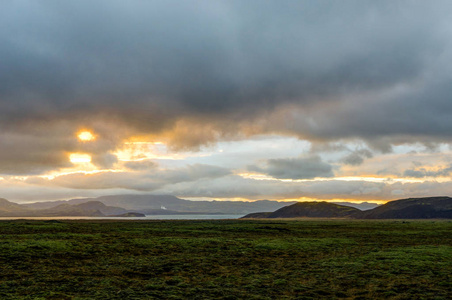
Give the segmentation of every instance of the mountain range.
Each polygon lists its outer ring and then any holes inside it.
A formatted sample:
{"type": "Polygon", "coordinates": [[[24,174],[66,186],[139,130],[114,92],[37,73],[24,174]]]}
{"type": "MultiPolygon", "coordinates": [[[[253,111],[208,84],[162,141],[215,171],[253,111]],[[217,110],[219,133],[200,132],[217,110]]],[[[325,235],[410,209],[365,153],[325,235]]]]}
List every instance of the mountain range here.
{"type": "Polygon", "coordinates": [[[36,209],[23,205],[11,202],[0,197],[0,217],[49,217],[72,216],[87,216],[94,217],[117,216],[145,216],[142,214],[129,214],[132,213],[123,208],[105,205],[105,204],[99,201],[88,201],[83,203],[77,204],[59,203],[54,206],[40,209],[36,209]]]}
{"type": "MultiPolygon", "coordinates": [[[[282,202],[266,200],[248,201],[193,201],[181,199],[171,195],[112,195],[93,198],[85,198],[66,200],[49,201],[21,204],[14,203],[4,199],[0,199],[0,216],[6,217],[47,216],[110,216],[131,213],[138,213],[148,215],[189,214],[231,214],[244,215],[250,213],[261,211],[273,211],[297,202],[282,202]]],[[[351,202],[344,205],[354,206],[364,210],[378,206],[373,203],[353,203],[351,202]]]]}
{"type": "Polygon", "coordinates": [[[356,208],[333,203],[321,202],[300,202],[279,209],[273,212],[251,213],[242,218],[299,218],[304,217],[327,218],[342,218],[365,219],[422,219],[441,218],[452,219],[452,198],[443,196],[445,197],[435,197],[413,198],[391,201],[385,204],[366,211],[362,211],[356,208]]]}
{"type": "Polygon", "coordinates": [[[47,201],[23,204],[14,203],[0,197],[0,217],[39,217],[80,216],[102,217],[115,216],[133,216],[176,214],[239,214],[246,215],[245,218],[287,218],[306,217],[329,218],[380,219],[400,219],[452,218],[452,197],[436,197],[414,198],[391,201],[381,206],[366,202],[360,204],[350,203],[306,202],[282,202],[266,200],[261,200],[248,202],[244,201],[191,201],[182,199],[169,195],[114,195],[95,198],[88,198],[53,201],[47,201]],[[271,211],[262,213],[258,211],[271,211]]]}
{"type": "MultiPolygon", "coordinates": [[[[62,204],[78,204],[90,201],[99,201],[107,205],[114,206],[118,206],[128,210],[133,210],[148,214],[164,210],[182,213],[204,213],[243,214],[260,211],[272,211],[297,202],[294,201],[290,202],[281,202],[268,200],[246,201],[192,201],[183,199],[170,195],[110,195],[93,198],[85,198],[68,200],[48,201],[22,204],[30,208],[39,209],[50,208],[62,204]]],[[[365,202],[361,203],[346,202],[341,204],[348,206],[352,206],[364,210],[374,208],[378,204],[365,202]]]]}
{"type": "Polygon", "coordinates": [[[50,209],[60,205],[77,205],[88,202],[97,201],[102,203],[108,206],[119,207],[129,211],[137,212],[145,214],[232,214],[246,214],[252,212],[264,210],[275,210],[287,205],[296,202],[282,202],[265,200],[261,200],[249,202],[243,201],[193,201],[181,199],[171,195],[112,195],[110,196],[103,196],[95,198],[87,198],[67,200],[38,202],[25,204],[21,205],[27,208],[37,210],[46,209],[50,209]]]}

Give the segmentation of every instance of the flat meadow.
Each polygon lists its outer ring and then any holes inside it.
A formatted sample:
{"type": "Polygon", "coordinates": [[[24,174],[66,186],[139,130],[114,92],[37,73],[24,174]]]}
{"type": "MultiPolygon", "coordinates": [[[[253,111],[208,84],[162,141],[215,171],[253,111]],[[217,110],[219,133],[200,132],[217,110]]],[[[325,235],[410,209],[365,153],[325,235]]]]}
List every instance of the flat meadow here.
{"type": "Polygon", "coordinates": [[[452,299],[452,220],[375,220],[280,220],[215,220],[135,221],[13,220],[0,222],[0,299],[243,299],[452,299]]]}

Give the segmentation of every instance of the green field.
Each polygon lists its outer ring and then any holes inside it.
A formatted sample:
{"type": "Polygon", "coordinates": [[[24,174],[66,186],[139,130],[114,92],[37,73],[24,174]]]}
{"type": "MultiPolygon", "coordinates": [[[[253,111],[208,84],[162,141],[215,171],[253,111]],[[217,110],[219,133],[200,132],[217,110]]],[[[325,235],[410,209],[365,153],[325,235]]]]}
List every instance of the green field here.
{"type": "Polygon", "coordinates": [[[452,221],[375,221],[323,220],[293,221],[282,220],[150,221],[36,221],[0,221],[0,299],[182,299],[448,299],[452,299],[452,221]]]}

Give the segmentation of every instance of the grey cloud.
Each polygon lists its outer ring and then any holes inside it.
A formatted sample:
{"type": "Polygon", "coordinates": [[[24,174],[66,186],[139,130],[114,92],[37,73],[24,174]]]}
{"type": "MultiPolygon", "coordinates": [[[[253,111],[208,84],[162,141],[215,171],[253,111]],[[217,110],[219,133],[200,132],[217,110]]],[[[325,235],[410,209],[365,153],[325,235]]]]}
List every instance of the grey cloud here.
{"type": "Polygon", "coordinates": [[[407,170],[404,172],[404,176],[410,177],[421,178],[426,176],[426,171],[424,170],[407,170]]]}
{"type": "Polygon", "coordinates": [[[319,156],[309,156],[311,157],[299,158],[277,159],[270,159],[266,161],[266,167],[261,167],[254,165],[248,166],[248,170],[263,173],[278,179],[310,179],[318,177],[331,177],[334,175],[330,164],[323,162],[319,156]]]}
{"type": "Polygon", "coordinates": [[[170,170],[165,170],[157,172],[151,176],[155,177],[159,180],[175,183],[174,182],[194,181],[203,178],[216,178],[225,176],[231,174],[231,171],[225,168],[215,166],[200,164],[196,164],[192,165],[189,165],[183,168],[170,170]]]}
{"type": "Polygon", "coordinates": [[[392,195],[391,196],[391,191],[394,190],[403,191],[403,198],[416,197],[421,197],[444,196],[449,196],[452,186],[452,182],[425,181],[421,183],[394,183],[391,185],[386,185],[381,195],[389,199],[398,199],[392,195]]]}
{"type": "Polygon", "coordinates": [[[69,159],[67,154],[63,152],[64,150],[74,148],[73,143],[70,139],[64,138],[57,140],[44,134],[39,135],[27,134],[0,134],[0,174],[20,175],[29,174],[40,174],[46,171],[52,170],[56,167],[62,168],[71,166],[69,159]],[[51,151],[57,149],[59,151],[51,151]]]}
{"type": "Polygon", "coordinates": [[[230,171],[224,168],[213,166],[198,164],[193,165],[189,165],[183,168],[163,170],[153,168],[142,171],[130,172],[104,172],[92,174],[77,173],[59,176],[51,180],[35,178],[28,179],[28,182],[35,184],[47,185],[75,189],[129,189],[139,191],[151,191],[165,186],[182,182],[195,182],[202,179],[211,178],[220,178],[229,175],[230,171]]]}
{"type": "Polygon", "coordinates": [[[93,155],[92,158],[92,163],[97,166],[103,169],[108,169],[113,167],[118,161],[117,157],[113,154],[109,153],[104,153],[106,154],[97,155],[93,155]]]}
{"type": "Polygon", "coordinates": [[[419,178],[430,177],[445,177],[449,176],[452,172],[452,165],[450,165],[447,167],[432,171],[433,170],[428,170],[424,168],[411,169],[407,170],[404,171],[404,176],[409,177],[419,178]]]}
{"type": "Polygon", "coordinates": [[[407,142],[424,141],[427,146],[431,147],[431,142],[448,140],[452,127],[449,121],[452,113],[452,103],[449,98],[452,91],[450,78],[441,78],[442,82],[428,85],[423,89],[413,88],[399,95],[364,103],[352,103],[344,109],[340,109],[333,115],[328,127],[319,128],[315,133],[319,136],[328,136],[328,138],[347,137],[362,137],[369,140],[371,145],[385,152],[390,151],[388,144],[395,141],[401,143],[407,142]]]}
{"type": "Polygon", "coordinates": [[[158,166],[157,163],[154,162],[150,160],[143,160],[141,161],[129,161],[124,163],[124,166],[129,169],[131,170],[138,171],[144,171],[155,168],[158,166]]]}
{"type": "MultiPolygon", "coordinates": [[[[54,200],[69,199],[77,197],[96,197],[105,195],[105,190],[96,190],[92,189],[76,190],[70,188],[58,187],[50,185],[44,185],[41,178],[35,178],[36,180],[30,178],[26,181],[16,180],[10,178],[6,178],[0,182],[0,186],[2,197],[3,197],[14,202],[18,202],[43,201],[54,200]]],[[[137,191],[131,190],[126,190],[118,188],[108,189],[109,194],[139,193],[137,191]]]]}
{"type": "Polygon", "coordinates": [[[37,177],[31,177],[27,180],[18,182],[14,179],[8,179],[0,181],[0,188],[9,199],[13,200],[17,198],[34,200],[38,194],[41,200],[50,199],[57,199],[61,197],[74,197],[73,194],[80,195],[93,196],[97,195],[145,192],[150,192],[154,194],[171,194],[182,197],[193,197],[232,198],[241,197],[251,199],[282,199],[303,197],[317,199],[386,200],[400,199],[402,197],[417,197],[437,195],[449,195],[452,187],[452,182],[443,182],[429,181],[421,183],[377,182],[329,180],[321,181],[291,182],[275,180],[256,180],[244,178],[236,175],[229,175],[213,178],[208,177],[198,178],[192,181],[167,181],[163,184],[157,180],[157,173],[154,179],[150,178],[146,179],[133,173],[100,173],[91,175],[75,174],[57,177],[53,181],[37,177]],[[21,188],[16,191],[18,184],[21,188]]]}
{"type": "Polygon", "coordinates": [[[247,179],[235,175],[231,175],[222,178],[212,179],[205,179],[190,183],[179,183],[156,190],[156,192],[165,193],[187,197],[204,197],[227,198],[232,198],[241,197],[251,199],[280,199],[289,196],[297,197],[300,193],[299,187],[295,188],[288,183],[247,179]]]}
{"type": "Polygon", "coordinates": [[[343,161],[345,164],[357,166],[355,165],[361,165],[364,161],[365,158],[369,158],[373,157],[373,153],[366,149],[360,149],[355,151],[354,151],[348,155],[343,159],[343,161]]]}
{"type": "Polygon", "coordinates": [[[434,195],[449,195],[452,187],[452,182],[439,182],[409,183],[387,182],[341,181],[338,180],[301,182],[293,183],[289,182],[258,180],[247,179],[236,176],[227,176],[227,177],[215,179],[205,179],[192,183],[179,183],[163,187],[154,191],[156,193],[168,193],[184,197],[211,197],[229,199],[227,198],[244,197],[250,199],[283,199],[304,197],[308,198],[325,200],[332,199],[368,200],[372,201],[379,200],[394,200],[402,198],[415,197],[428,197],[434,195]]]}
{"type": "Polygon", "coordinates": [[[338,181],[330,180],[332,181],[318,182],[314,182],[307,184],[303,191],[306,195],[311,196],[315,195],[319,198],[328,199],[337,197],[338,198],[345,198],[366,199],[373,199],[371,198],[378,199],[384,198],[383,189],[385,185],[384,183],[367,182],[358,180],[354,181],[338,181]]]}
{"type": "Polygon", "coordinates": [[[399,199],[402,197],[416,197],[436,195],[448,195],[452,186],[451,182],[442,182],[409,183],[404,184],[396,182],[376,182],[331,180],[323,181],[291,182],[283,182],[275,180],[253,180],[233,175],[215,179],[203,179],[192,183],[184,182],[168,185],[154,191],[154,193],[167,193],[177,195],[183,197],[213,197],[226,199],[240,197],[251,199],[286,199],[303,197],[307,198],[327,200],[332,199],[371,200],[390,200],[399,199]]]}
{"type": "Polygon", "coordinates": [[[125,172],[104,172],[95,174],[76,173],[59,176],[52,180],[42,179],[28,179],[27,181],[31,183],[38,184],[42,186],[48,186],[82,190],[94,190],[117,189],[128,189],[142,191],[149,191],[160,187],[159,183],[136,175],[125,172]]]}

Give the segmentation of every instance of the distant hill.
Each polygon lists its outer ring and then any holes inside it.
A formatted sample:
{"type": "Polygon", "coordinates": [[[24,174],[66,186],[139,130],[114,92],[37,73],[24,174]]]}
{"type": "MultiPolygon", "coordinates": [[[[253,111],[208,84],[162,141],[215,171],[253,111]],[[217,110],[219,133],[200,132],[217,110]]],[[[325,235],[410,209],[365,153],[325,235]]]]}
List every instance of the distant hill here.
{"type": "Polygon", "coordinates": [[[62,204],[79,204],[91,201],[98,201],[110,206],[122,207],[127,210],[148,214],[168,214],[169,211],[174,214],[181,213],[198,213],[213,214],[217,213],[228,214],[244,214],[261,211],[272,211],[296,202],[282,202],[266,200],[248,201],[193,201],[181,199],[171,195],[112,195],[110,196],[104,196],[96,198],[87,198],[67,200],[38,202],[34,203],[24,204],[26,207],[36,209],[52,208],[62,204]]]}
{"type": "Polygon", "coordinates": [[[3,198],[0,198],[0,216],[18,215],[27,213],[27,212],[31,210],[19,204],[11,202],[3,198]]]}
{"type": "Polygon", "coordinates": [[[248,214],[241,218],[269,218],[269,216],[273,213],[271,212],[258,212],[256,213],[252,213],[248,214]]]}
{"type": "Polygon", "coordinates": [[[97,201],[90,201],[88,202],[74,205],[66,204],[61,204],[57,206],[48,209],[36,210],[33,211],[34,214],[38,214],[44,216],[104,216],[124,214],[129,212],[123,208],[107,206],[101,202],[97,201]]]}
{"type": "Polygon", "coordinates": [[[99,201],[89,201],[84,203],[73,205],[73,207],[77,207],[86,210],[97,210],[103,214],[104,215],[116,215],[128,213],[126,209],[119,207],[112,206],[108,206],[103,203],[99,201]]]}
{"type": "Polygon", "coordinates": [[[279,209],[272,213],[255,213],[246,215],[242,218],[285,218],[308,217],[316,217],[327,218],[342,217],[360,219],[420,219],[441,218],[452,219],[452,198],[448,197],[426,197],[424,198],[413,198],[391,201],[385,204],[366,211],[361,211],[358,209],[332,203],[322,202],[301,202],[279,209]]]}
{"type": "Polygon", "coordinates": [[[148,214],[155,214],[156,210],[164,209],[176,212],[180,212],[205,213],[209,214],[213,213],[234,214],[243,214],[260,211],[271,210],[275,210],[287,205],[287,203],[274,201],[262,200],[248,202],[244,201],[193,201],[181,199],[171,195],[115,195],[113,196],[105,196],[96,198],[96,200],[103,202],[107,205],[111,205],[123,207],[129,210],[133,210],[148,214]]]}
{"type": "Polygon", "coordinates": [[[160,210],[164,207],[168,206],[169,207],[177,206],[182,204],[186,201],[170,195],[113,195],[109,196],[103,196],[95,198],[80,198],[68,200],[44,201],[24,204],[24,206],[34,209],[46,209],[55,207],[62,204],[76,205],[94,201],[102,203],[109,206],[120,207],[127,210],[160,210]]]}
{"type": "Polygon", "coordinates": [[[20,204],[23,206],[32,209],[47,209],[55,207],[62,204],[67,204],[74,205],[84,203],[91,201],[96,201],[96,199],[94,198],[84,198],[80,199],[66,200],[46,201],[20,204]]]}
{"type": "Polygon", "coordinates": [[[364,211],[356,215],[355,218],[364,219],[417,219],[440,218],[452,218],[452,198],[448,197],[427,197],[423,198],[413,198],[391,201],[383,205],[367,211],[364,211]]]}
{"type": "Polygon", "coordinates": [[[281,208],[272,213],[268,213],[248,214],[243,218],[291,218],[304,217],[327,218],[335,218],[348,217],[361,211],[359,209],[348,206],[340,205],[332,203],[324,202],[299,202],[282,208],[281,208]]]}
{"type": "Polygon", "coordinates": [[[84,203],[72,205],[66,202],[61,204],[59,203],[55,206],[43,209],[34,209],[27,206],[11,202],[0,197],[0,217],[47,217],[70,216],[88,216],[99,217],[106,216],[126,214],[130,212],[124,208],[108,206],[98,201],[89,201],[84,203]]]}
{"type": "Polygon", "coordinates": [[[40,216],[44,217],[48,216],[50,217],[61,216],[81,216],[100,217],[105,215],[101,213],[98,209],[92,209],[81,207],[77,205],[61,204],[57,206],[49,209],[39,210],[35,210],[30,213],[29,216],[40,216]]]}

